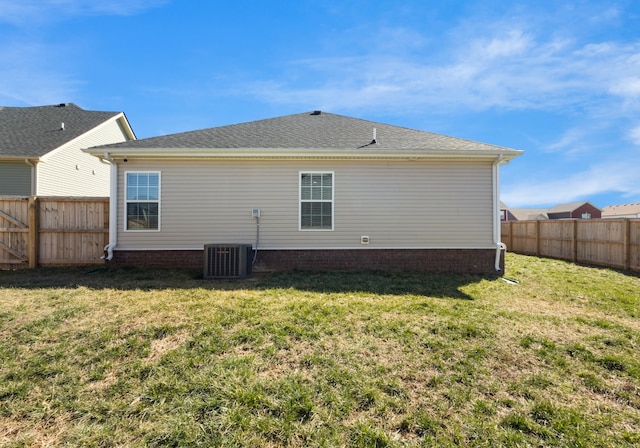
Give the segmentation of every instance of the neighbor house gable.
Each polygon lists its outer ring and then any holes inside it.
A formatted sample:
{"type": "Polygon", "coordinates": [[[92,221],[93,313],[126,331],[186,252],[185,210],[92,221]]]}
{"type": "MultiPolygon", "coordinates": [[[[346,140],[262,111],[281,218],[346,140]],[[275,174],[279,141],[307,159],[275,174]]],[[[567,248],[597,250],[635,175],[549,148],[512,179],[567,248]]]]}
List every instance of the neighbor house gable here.
{"type": "Polygon", "coordinates": [[[109,194],[109,167],[98,159],[89,155],[81,150],[91,146],[120,142],[136,138],[123,112],[105,112],[84,110],[73,104],[63,104],[51,106],[25,107],[0,107],[0,170],[12,174],[0,179],[0,194],[18,193],[24,195],[104,196],[109,194]]]}
{"type": "Polygon", "coordinates": [[[548,209],[548,215],[549,219],[594,219],[601,218],[601,210],[588,202],[576,202],[574,203],[561,204],[548,209]]]}

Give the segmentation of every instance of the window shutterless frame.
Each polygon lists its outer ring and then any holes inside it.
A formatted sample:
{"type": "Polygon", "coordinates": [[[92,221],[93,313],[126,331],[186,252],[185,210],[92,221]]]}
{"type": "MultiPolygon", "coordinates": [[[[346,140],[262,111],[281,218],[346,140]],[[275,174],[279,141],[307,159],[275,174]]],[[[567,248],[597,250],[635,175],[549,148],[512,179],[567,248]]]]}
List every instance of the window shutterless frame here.
{"type": "Polygon", "coordinates": [[[161,202],[161,173],[158,171],[126,171],[124,174],[124,230],[137,232],[152,231],[156,232],[160,230],[161,202]]]}
{"type": "Polygon", "coordinates": [[[334,231],[334,224],[335,172],[329,171],[299,171],[299,231],[334,231]]]}

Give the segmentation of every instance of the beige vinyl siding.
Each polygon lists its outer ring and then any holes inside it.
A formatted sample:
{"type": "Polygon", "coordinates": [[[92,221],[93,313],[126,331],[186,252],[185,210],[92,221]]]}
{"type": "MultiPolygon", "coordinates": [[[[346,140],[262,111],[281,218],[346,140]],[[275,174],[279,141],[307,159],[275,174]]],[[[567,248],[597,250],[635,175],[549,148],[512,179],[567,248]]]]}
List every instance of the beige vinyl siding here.
{"type": "Polygon", "coordinates": [[[109,196],[110,169],[108,164],[101,162],[98,158],[85,153],[81,149],[107,144],[126,141],[125,134],[115,119],[101,126],[92,130],[65,146],[46,155],[38,165],[38,181],[37,194],[48,196],[109,196]]]}
{"type": "Polygon", "coordinates": [[[266,161],[184,161],[131,161],[119,164],[118,233],[117,249],[197,249],[208,243],[255,243],[256,222],[251,216],[252,209],[261,208],[260,231],[260,247],[264,249],[357,248],[492,248],[492,165],[490,161],[266,161]],[[161,231],[129,232],[123,230],[124,218],[123,178],[127,171],[161,171],[161,231]],[[335,177],[335,219],[333,231],[299,231],[299,174],[308,171],[333,172],[335,177]],[[371,244],[364,246],[360,244],[361,236],[369,236],[371,244]]]}
{"type": "Polygon", "coordinates": [[[32,168],[25,162],[10,162],[0,162],[0,195],[18,195],[29,196],[31,193],[31,180],[32,168]]]}

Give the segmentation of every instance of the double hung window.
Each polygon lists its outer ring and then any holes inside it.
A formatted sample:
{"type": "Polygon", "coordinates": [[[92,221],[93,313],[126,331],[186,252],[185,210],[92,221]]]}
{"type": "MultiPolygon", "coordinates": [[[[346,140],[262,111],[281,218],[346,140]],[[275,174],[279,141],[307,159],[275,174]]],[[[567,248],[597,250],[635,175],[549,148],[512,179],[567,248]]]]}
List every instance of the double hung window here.
{"type": "Polygon", "coordinates": [[[125,226],[126,230],[160,230],[160,172],[125,172],[125,191],[126,196],[125,200],[126,214],[125,226]]]}
{"type": "Polygon", "coordinates": [[[333,230],[334,220],[334,172],[300,172],[300,230],[333,230]]]}

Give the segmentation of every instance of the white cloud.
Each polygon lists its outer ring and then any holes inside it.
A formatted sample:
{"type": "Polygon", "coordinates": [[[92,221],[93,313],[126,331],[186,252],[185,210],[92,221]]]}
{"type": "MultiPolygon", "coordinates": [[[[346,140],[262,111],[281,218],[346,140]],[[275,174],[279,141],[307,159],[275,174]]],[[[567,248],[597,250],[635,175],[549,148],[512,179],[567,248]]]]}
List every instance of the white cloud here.
{"type": "Polygon", "coordinates": [[[64,46],[51,43],[37,31],[41,23],[64,21],[79,16],[108,15],[132,15],[163,4],[165,0],[0,0],[0,23],[4,22],[17,26],[14,30],[5,27],[0,35],[0,104],[25,105],[53,104],[73,100],[78,88],[82,83],[73,72],[74,64],[81,59],[80,43],[67,42],[64,46]],[[23,32],[23,27],[30,32],[23,32]]]}
{"type": "MultiPolygon", "coordinates": [[[[595,112],[606,110],[611,115],[611,104],[637,99],[640,95],[640,41],[627,44],[605,41],[581,41],[566,33],[560,35],[543,26],[534,27],[517,18],[498,21],[481,27],[474,23],[444,34],[439,42],[427,45],[427,35],[414,39],[422,42],[418,49],[397,36],[416,36],[417,30],[381,29],[366,53],[359,52],[357,58],[349,53],[350,44],[344,42],[342,54],[291,61],[275,79],[256,81],[246,92],[260,99],[280,104],[306,102],[313,99],[316,104],[323,103],[345,110],[360,109],[380,104],[395,105],[399,109],[436,107],[443,112],[480,111],[496,108],[507,110],[530,109],[552,111],[586,109],[595,112]],[[262,90],[267,83],[271,88],[262,90]]],[[[604,16],[615,17],[619,14],[612,9],[604,16]]],[[[625,107],[636,107],[634,102],[626,102],[625,107]]]]}
{"type": "Polygon", "coordinates": [[[523,55],[532,48],[533,44],[529,36],[519,29],[512,29],[503,34],[494,36],[488,39],[482,38],[478,38],[471,42],[471,48],[462,53],[465,58],[471,54],[477,55],[477,59],[489,61],[517,57],[523,55]]]}
{"type": "Polygon", "coordinates": [[[62,21],[75,16],[110,15],[134,15],[148,9],[164,5],[169,0],[37,0],[0,0],[0,22],[10,23],[18,26],[27,25],[31,26],[35,23],[62,21]]]}
{"type": "Polygon", "coordinates": [[[529,207],[538,205],[545,206],[578,201],[590,196],[603,193],[614,192],[626,196],[640,196],[640,173],[636,167],[640,165],[640,157],[630,154],[622,155],[620,160],[604,161],[565,177],[554,179],[544,178],[537,181],[531,176],[524,181],[512,183],[508,189],[502,188],[501,199],[512,207],[529,207]]]}
{"type": "Polygon", "coordinates": [[[631,77],[620,79],[615,81],[610,89],[611,93],[624,97],[640,97],[640,77],[631,77]]]}
{"type": "Polygon", "coordinates": [[[640,125],[637,126],[630,130],[629,135],[630,140],[631,140],[634,145],[640,146],[640,125]]]}
{"type": "Polygon", "coordinates": [[[588,131],[583,128],[571,128],[563,133],[559,139],[550,144],[546,145],[546,149],[552,152],[564,151],[562,152],[571,151],[576,151],[576,148],[583,146],[587,136],[588,136],[588,131]]]}
{"type": "Polygon", "coordinates": [[[330,103],[340,108],[358,108],[380,103],[395,104],[402,108],[432,106],[442,107],[446,110],[459,109],[485,110],[496,107],[511,109],[555,109],[579,104],[588,96],[596,97],[611,91],[621,95],[635,95],[640,87],[635,80],[619,79],[617,74],[627,72],[621,66],[621,60],[630,59],[629,48],[610,48],[608,57],[590,55],[590,52],[573,51],[558,41],[536,41],[522,31],[512,30],[502,35],[471,40],[465,48],[456,49],[448,60],[438,64],[430,62],[427,57],[399,57],[387,54],[370,54],[356,58],[334,57],[300,60],[293,63],[298,80],[300,70],[322,75],[308,76],[303,79],[323,79],[313,88],[296,86],[294,81],[286,79],[273,80],[270,90],[263,90],[265,82],[257,82],[250,91],[258,97],[265,95],[265,100],[285,103],[296,102],[313,97],[319,102],[330,103]]]}
{"type": "MultiPolygon", "coordinates": [[[[68,101],[79,83],[72,77],[55,69],[50,58],[53,47],[46,45],[34,43],[13,43],[4,47],[0,47],[0,94],[0,104],[29,105],[54,104],[68,101]]],[[[66,51],[59,48],[59,52],[66,51]]]]}

